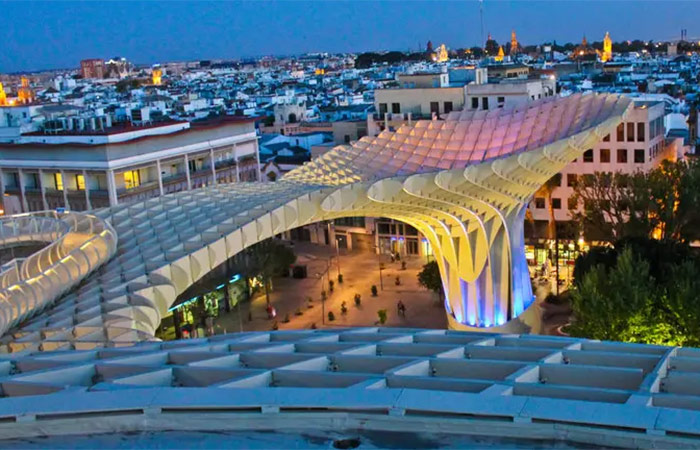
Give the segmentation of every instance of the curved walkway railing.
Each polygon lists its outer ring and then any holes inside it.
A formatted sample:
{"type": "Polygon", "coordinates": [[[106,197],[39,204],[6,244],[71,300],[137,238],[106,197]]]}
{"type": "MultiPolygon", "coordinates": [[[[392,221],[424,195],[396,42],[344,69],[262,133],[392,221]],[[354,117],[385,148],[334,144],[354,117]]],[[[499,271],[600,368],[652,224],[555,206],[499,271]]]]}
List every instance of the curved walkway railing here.
{"type": "Polygon", "coordinates": [[[16,259],[4,265],[0,274],[0,334],[4,334],[7,330],[43,309],[77,284],[96,268],[107,261],[115,254],[117,245],[117,234],[109,223],[89,214],[69,212],[63,213],[45,211],[0,218],[0,248],[8,246],[45,242],[46,246],[26,258],[16,259]]]}

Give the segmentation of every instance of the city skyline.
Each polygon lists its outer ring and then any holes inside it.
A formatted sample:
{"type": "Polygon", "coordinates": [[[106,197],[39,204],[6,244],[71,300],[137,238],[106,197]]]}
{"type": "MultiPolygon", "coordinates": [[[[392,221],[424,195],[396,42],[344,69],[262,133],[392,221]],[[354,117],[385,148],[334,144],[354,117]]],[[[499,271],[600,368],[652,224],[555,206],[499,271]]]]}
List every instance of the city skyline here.
{"type": "MultiPolygon", "coordinates": [[[[0,38],[5,44],[5,51],[0,56],[0,72],[17,72],[76,67],[79,60],[93,57],[106,58],[120,54],[139,64],[204,59],[230,59],[269,55],[285,55],[309,52],[356,52],[390,50],[416,50],[430,39],[436,45],[444,42],[448,48],[469,47],[480,44],[479,1],[441,2],[298,2],[275,1],[263,2],[215,1],[209,2],[172,2],[150,1],[119,3],[105,2],[9,2],[5,9],[6,22],[22,26],[9,26],[0,30],[0,38]]],[[[614,41],[630,39],[676,40],[682,29],[687,29],[691,40],[695,35],[691,20],[700,10],[700,4],[688,1],[586,2],[573,1],[484,1],[484,34],[490,33],[501,43],[508,39],[511,29],[515,29],[521,42],[526,45],[555,40],[559,42],[579,42],[584,35],[591,41],[601,40],[606,31],[610,31],[614,41]]]]}

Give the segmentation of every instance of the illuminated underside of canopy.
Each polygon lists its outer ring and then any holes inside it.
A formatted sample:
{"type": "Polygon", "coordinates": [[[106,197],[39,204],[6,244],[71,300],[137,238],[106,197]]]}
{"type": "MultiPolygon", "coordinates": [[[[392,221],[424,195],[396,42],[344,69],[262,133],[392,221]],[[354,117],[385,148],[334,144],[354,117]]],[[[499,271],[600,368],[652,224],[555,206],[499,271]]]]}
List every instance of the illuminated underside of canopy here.
{"type": "Polygon", "coordinates": [[[236,183],[203,188],[96,211],[95,215],[112,224],[118,235],[117,255],[52,307],[31,319],[3,339],[10,350],[76,348],[133,342],[152,335],[178,295],[214,268],[247,247],[290,229],[324,220],[352,216],[390,217],[415,226],[430,242],[441,271],[450,326],[457,329],[494,329],[520,316],[534,300],[523,247],[523,219],[528,202],[540,185],[618,126],[632,100],[617,95],[593,94],[547,99],[512,109],[452,112],[445,120],[420,121],[392,132],[385,131],[375,138],[364,138],[350,146],[340,146],[273,183],[236,183]]]}

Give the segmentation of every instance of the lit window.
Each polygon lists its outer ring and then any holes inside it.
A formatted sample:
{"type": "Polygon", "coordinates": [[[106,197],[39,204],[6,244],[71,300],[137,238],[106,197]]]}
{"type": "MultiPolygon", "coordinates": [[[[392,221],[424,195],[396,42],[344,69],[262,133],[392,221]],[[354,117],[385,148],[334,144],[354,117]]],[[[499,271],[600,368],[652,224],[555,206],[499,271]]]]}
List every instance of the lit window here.
{"type": "Polygon", "coordinates": [[[55,173],[54,176],[55,185],[56,189],[62,191],[64,188],[63,184],[62,175],[61,173],[55,173]]]}
{"type": "Polygon", "coordinates": [[[127,171],[123,173],[125,188],[128,189],[132,189],[138,187],[140,184],[140,176],[138,170],[134,170],[130,171],[127,171]]]}
{"type": "Polygon", "coordinates": [[[79,174],[80,175],[76,175],[76,183],[78,190],[85,190],[85,179],[83,175],[79,174]]]}

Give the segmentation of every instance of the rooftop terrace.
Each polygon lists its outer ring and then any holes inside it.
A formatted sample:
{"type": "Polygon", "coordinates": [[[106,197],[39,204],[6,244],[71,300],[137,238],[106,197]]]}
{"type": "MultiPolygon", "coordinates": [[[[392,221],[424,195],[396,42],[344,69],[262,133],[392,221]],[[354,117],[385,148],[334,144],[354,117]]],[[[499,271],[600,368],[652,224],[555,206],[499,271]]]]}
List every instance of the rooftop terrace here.
{"type": "Polygon", "coordinates": [[[99,432],[172,429],[201,430],[308,429],[341,431],[355,426],[367,430],[403,430],[535,439],[551,439],[610,446],[700,446],[700,349],[680,348],[525,335],[469,333],[440,330],[363,328],[344,330],[304,330],[220,335],[205,339],[145,343],[129,347],[10,355],[0,362],[0,433],[5,439],[42,435],[83,434],[99,432]]]}

